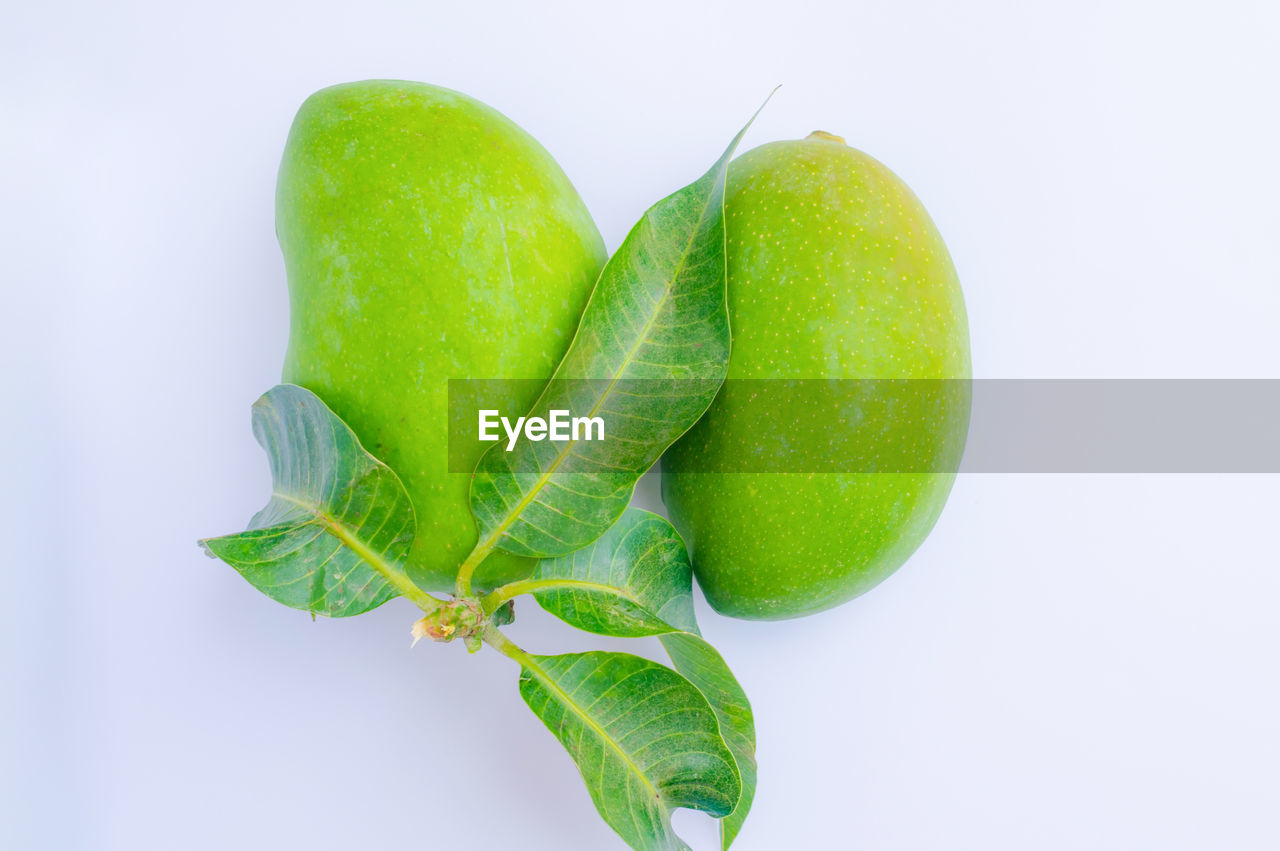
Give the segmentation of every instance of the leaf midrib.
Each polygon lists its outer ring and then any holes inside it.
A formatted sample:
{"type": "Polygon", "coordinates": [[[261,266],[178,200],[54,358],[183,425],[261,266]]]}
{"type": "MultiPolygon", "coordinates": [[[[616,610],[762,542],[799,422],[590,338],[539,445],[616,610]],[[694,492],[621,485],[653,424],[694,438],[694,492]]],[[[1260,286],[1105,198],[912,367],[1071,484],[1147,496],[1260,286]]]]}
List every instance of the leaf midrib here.
{"type": "Polygon", "coordinates": [[[595,732],[622,760],[628,769],[635,774],[654,797],[667,809],[665,800],[659,791],[630,756],[612,736],[588,714],[586,710],[582,707],[546,673],[538,663],[536,657],[522,652],[521,664],[548,690],[560,698],[560,702],[573,712],[587,727],[595,732]]]}
{"type": "MultiPolygon", "coordinates": [[[[633,346],[589,412],[589,416],[596,415],[606,399],[610,396],[623,371],[630,365],[661,311],[669,299],[675,281],[683,270],[710,203],[709,197],[699,212],[696,226],[686,243],[676,267],[665,284],[663,294],[633,346]]],[[[494,529],[476,549],[492,549],[496,542],[536,498],[574,446],[578,441],[570,439],[555,457],[551,465],[536,481],[529,491],[494,529]]],[[[566,351],[571,351],[581,329],[581,325],[566,351]]],[[[727,165],[721,171],[727,171],[727,165]]]]}
{"type": "Polygon", "coordinates": [[[599,592],[619,597],[644,608],[644,603],[627,591],[617,586],[593,581],[576,579],[546,577],[544,578],[532,578],[527,581],[527,585],[533,593],[558,590],[578,590],[599,592]]]}
{"type": "Polygon", "coordinates": [[[384,558],[350,533],[342,523],[319,507],[303,501],[291,495],[273,489],[272,496],[295,506],[310,514],[330,533],[379,574],[401,594],[427,610],[436,608],[440,602],[425,592],[409,579],[407,575],[388,564],[384,558]]]}

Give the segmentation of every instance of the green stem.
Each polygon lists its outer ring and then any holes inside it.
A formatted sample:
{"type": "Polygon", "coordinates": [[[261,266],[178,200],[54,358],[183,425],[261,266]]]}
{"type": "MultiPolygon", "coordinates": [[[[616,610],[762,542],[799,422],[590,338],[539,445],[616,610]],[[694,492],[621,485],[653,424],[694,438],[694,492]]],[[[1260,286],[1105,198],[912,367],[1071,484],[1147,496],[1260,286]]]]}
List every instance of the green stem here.
{"type": "Polygon", "coordinates": [[[460,566],[457,574],[456,597],[466,597],[472,595],[471,579],[476,569],[496,546],[497,535],[491,535],[486,541],[478,543],[460,566]]]}
{"type": "Polygon", "coordinates": [[[517,645],[510,641],[500,630],[490,625],[486,627],[482,634],[482,640],[492,647],[532,672],[537,671],[541,673],[540,667],[533,657],[517,645]]]}
{"type": "Polygon", "coordinates": [[[581,580],[554,578],[546,579],[528,579],[516,581],[501,586],[482,598],[481,603],[484,614],[491,614],[506,602],[518,596],[544,590],[569,589],[604,592],[614,596],[627,596],[622,590],[614,586],[581,580]]]}

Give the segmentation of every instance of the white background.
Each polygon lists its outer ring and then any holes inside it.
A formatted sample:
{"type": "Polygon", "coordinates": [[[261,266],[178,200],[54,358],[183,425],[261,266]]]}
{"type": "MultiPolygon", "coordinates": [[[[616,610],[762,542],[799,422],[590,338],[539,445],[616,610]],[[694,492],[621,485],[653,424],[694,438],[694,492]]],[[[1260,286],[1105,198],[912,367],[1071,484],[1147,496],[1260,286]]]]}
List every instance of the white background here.
{"type": "MultiPolygon", "coordinates": [[[[920,194],[948,240],[966,289],[979,377],[1280,377],[1280,118],[1280,8],[1273,3],[816,3],[306,2],[6,5],[0,29],[0,273],[3,277],[4,532],[1,846],[15,849],[438,848],[605,849],[620,845],[594,812],[572,764],[516,695],[516,667],[490,650],[471,658],[458,645],[408,647],[409,605],[397,600],[361,619],[317,622],[273,603],[195,547],[196,538],[239,529],[268,494],[267,466],[249,431],[249,403],[277,380],[286,338],[285,277],[272,230],[274,174],[293,110],[315,88],[368,76],[418,79],[460,89],[504,111],[544,143],[579,187],[612,249],[648,204],[698,175],[775,84],[785,84],[747,138],[748,146],[825,128],[888,163],[920,194]]],[[[765,625],[721,619],[699,604],[703,622],[753,698],[760,743],[760,788],[740,849],[1272,849],[1280,847],[1279,482],[1275,476],[970,476],[962,477],[936,531],[906,567],[872,594],[819,617],[765,625]]],[[[543,653],[600,644],[523,605],[513,635],[543,653]]],[[[676,822],[697,849],[714,848],[714,823],[686,812],[676,822]]],[[[641,499],[655,507],[655,481],[645,479],[641,499]]]]}

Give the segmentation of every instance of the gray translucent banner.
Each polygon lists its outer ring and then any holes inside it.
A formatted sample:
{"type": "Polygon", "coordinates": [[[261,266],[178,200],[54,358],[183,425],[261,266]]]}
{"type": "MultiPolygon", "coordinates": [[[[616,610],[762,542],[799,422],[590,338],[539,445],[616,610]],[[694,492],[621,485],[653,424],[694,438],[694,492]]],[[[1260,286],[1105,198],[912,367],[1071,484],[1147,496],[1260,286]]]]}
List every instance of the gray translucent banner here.
{"type": "MultiPolygon", "coordinates": [[[[726,381],[709,413],[684,437],[674,460],[685,473],[1280,473],[1280,379],[1190,379],[1060,380],[1010,379],[946,380],[904,379],[744,379],[726,381]]],[[[511,441],[539,438],[574,451],[573,420],[578,418],[577,441],[635,440],[635,423],[613,413],[609,398],[669,395],[681,380],[563,381],[550,389],[543,380],[449,379],[449,470],[470,474],[483,451],[504,451],[511,441]],[[580,410],[565,408],[532,410],[538,398],[571,400],[580,410]],[[533,416],[547,421],[547,428],[528,431],[518,418],[533,416]],[[481,410],[486,413],[490,440],[481,440],[481,410]]],[[[619,443],[618,458],[635,455],[619,443]]]]}

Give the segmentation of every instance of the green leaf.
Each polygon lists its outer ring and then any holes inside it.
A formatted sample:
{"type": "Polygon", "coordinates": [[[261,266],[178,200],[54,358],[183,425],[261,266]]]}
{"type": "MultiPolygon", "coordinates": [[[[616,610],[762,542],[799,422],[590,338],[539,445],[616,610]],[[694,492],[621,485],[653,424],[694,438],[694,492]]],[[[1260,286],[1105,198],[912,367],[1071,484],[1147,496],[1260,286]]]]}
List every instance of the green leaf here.
{"type": "Polygon", "coordinates": [[[698,688],[707,700],[717,716],[722,737],[735,759],[742,783],[742,794],[733,812],[721,820],[721,848],[727,850],[740,831],[750,810],[757,784],[756,741],[753,714],[746,694],[714,647],[697,635],[687,632],[677,632],[659,637],[676,669],[698,688]]]}
{"type": "Polygon", "coordinates": [[[335,618],[364,613],[401,594],[432,608],[438,601],[413,585],[402,564],[415,534],[413,507],[401,482],[390,469],[365,451],[350,428],[309,391],[294,385],[276,385],[253,404],[253,433],[268,455],[274,488],[268,504],[253,516],[245,532],[200,541],[208,553],[227,562],[259,590],[285,605],[335,618]]]}
{"type": "Polygon", "coordinates": [[[664,634],[676,629],[697,632],[691,589],[691,567],[684,544],[667,521],[657,515],[630,507],[618,522],[592,544],[569,555],[539,561],[528,584],[541,607],[579,629],[601,635],[636,637],[664,634]]]}
{"type": "MultiPolygon", "coordinates": [[[[529,416],[550,417],[550,410],[567,410],[574,416],[601,417],[606,423],[605,440],[532,441],[522,438],[509,453],[501,443],[482,456],[471,483],[471,506],[479,527],[479,542],[469,562],[476,562],[495,547],[520,555],[539,557],[567,554],[593,541],[614,523],[628,503],[636,481],[706,410],[726,375],[730,344],[726,294],[723,199],[728,164],[747,127],[742,129],[706,175],[651,207],[603,269],[570,347],[529,416]]],[[[466,591],[471,566],[464,564],[459,583],[466,591]]]]}
{"type": "Polygon", "coordinates": [[[635,850],[689,849],[671,827],[671,811],[684,806],[722,818],[733,811],[742,789],[736,763],[721,737],[717,717],[701,692],[681,675],[661,665],[633,655],[600,651],[554,656],[534,656],[520,652],[523,671],[519,691],[530,708],[558,738],[576,762],[597,809],[606,822],[635,850]]]}
{"type": "Polygon", "coordinates": [[[722,848],[727,849],[742,827],[754,797],[757,773],[755,754],[756,743],[753,716],[748,698],[719,653],[698,634],[692,606],[691,573],[687,551],[677,532],[663,517],[630,507],[616,525],[593,544],[568,556],[541,560],[531,579],[506,586],[493,594],[489,606],[528,590],[543,609],[580,629],[597,634],[627,637],[658,635],[677,671],[699,689],[715,712],[722,737],[735,759],[742,782],[742,794],[735,810],[721,822],[722,848]]]}

